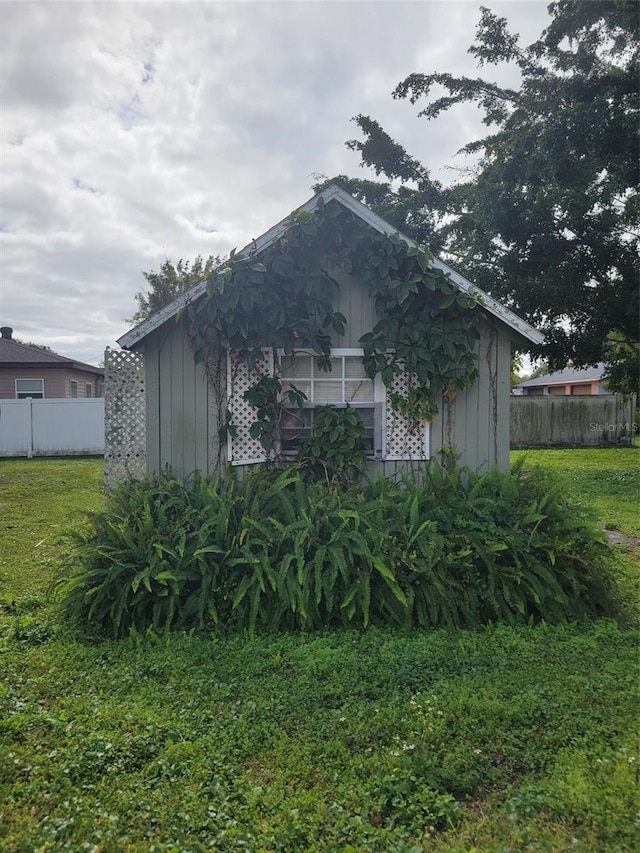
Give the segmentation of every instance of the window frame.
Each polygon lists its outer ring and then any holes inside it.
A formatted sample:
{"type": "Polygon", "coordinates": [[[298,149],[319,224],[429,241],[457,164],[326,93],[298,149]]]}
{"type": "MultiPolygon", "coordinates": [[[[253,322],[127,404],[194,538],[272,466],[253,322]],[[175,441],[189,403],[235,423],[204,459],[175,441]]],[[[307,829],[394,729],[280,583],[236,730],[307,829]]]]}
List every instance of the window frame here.
{"type": "Polygon", "coordinates": [[[77,399],[79,396],[79,381],[71,379],[69,381],[69,397],[72,399],[77,399]],[[74,389],[75,385],[75,394],[73,393],[74,389]]]}
{"type": "Polygon", "coordinates": [[[94,397],[93,390],[93,383],[89,382],[85,382],[85,398],[89,398],[90,399],[94,397]]]}
{"type": "Polygon", "coordinates": [[[44,378],[21,377],[19,378],[15,378],[15,399],[45,399],[45,387],[44,378]],[[18,382],[41,382],[41,392],[36,392],[32,391],[28,392],[18,390],[18,382]]]}
{"type": "MultiPolygon", "coordinates": [[[[373,452],[367,455],[368,460],[380,460],[386,458],[386,438],[384,425],[386,406],[386,389],[379,374],[372,381],[374,401],[333,402],[325,402],[305,401],[302,406],[288,405],[283,406],[288,411],[295,412],[301,409],[312,410],[324,406],[331,406],[337,408],[345,408],[349,406],[355,409],[362,409],[373,410],[373,452]]],[[[329,358],[363,358],[365,351],[361,348],[331,348],[329,358]]],[[[291,379],[282,376],[282,359],[291,357],[291,353],[286,353],[282,350],[278,350],[278,377],[282,383],[289,382],[295,386],[295,378],[291,379]]],[[[307,349],[295,349],[293,356],[309,356],[313,359],[320,358],[317,352],[307,349]]],[[[297,450],[281,450],[281,455],[285,458],[295,458],[297,450]]],[[[343,382],[348,381],[344,375],[341,378],[343,382]]]]}

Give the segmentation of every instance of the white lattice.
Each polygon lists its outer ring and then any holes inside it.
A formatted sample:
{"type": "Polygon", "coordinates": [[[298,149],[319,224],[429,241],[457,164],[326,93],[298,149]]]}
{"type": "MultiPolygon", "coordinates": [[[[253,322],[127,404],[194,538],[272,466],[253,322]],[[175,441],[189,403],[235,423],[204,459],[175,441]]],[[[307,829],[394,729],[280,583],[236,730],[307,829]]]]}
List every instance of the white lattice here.
{"type": "Polygon", "coordinates": [[[228,404],[236,430],[235,434],[230,440],[230,448],[229,459],[236,464],[266,460],[266,452],[258,440],[251,437],[250,428],[256,417],[256,412],[243,397],[244,393],[262,377],[273,375],[273,359],[271,351],[265,351],[263,359],[251,371],[246,363],[239,360],[233,352],[228,355],[228,404]]]}
{"type": "Polygon", "coordinates": [[[107,492],[118,482],[132,477],[143,478],[146,472],[146,429],[144,359],[141,353],[107,348],[105,355],[105,453],[104,458],[105,488],[107,492]]]}
{"type": "Polygon", "coordinates": [[[426,459],[426,424],[418,419],[401,415],[393,409],[390,398],[392,394],[407,395],[411,382],[411,375],[405,372],[395,374],[392,384],[387,390],[385,421],[387,442],[387,457],[399,459],[426,459]]]}

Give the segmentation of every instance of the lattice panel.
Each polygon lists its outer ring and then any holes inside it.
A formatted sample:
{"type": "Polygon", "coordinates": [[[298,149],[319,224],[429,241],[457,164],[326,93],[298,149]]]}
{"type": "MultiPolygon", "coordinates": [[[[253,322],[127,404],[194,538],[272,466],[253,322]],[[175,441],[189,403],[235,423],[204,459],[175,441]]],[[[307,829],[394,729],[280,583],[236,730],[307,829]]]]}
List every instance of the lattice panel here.
{"type": "Polygon", "coordinates": [[[144,359],[141,353],[107,348],[105,355],[105,491],[109,491],[116,483],[129,478],[143,478],[146,473],[146,424],[144,359]]]}
{"type": "Polygon", "coordinates": [[[415,418],[402,416],[392,408],[390,398],[391,394],[396,393],[405,396],[409,390],[411,377],[408,373],[404,372],[395,375],[392,384],[387,391],[386,414],[385,420],[387,441],[387,457],[393,457],[411,459],[426,459],[425,444],[425,423],[415,418]]]}
{"type": "Polygon", "coordinates": [[[232,416],[233,423],[236,427],[236,433],[231,440],[230,461],[236,464],[253,461],[266,459],[266,453],[259,441],[251,437],[250,428],[255,419],[256,412],[243,397],[244,393],[262,377],[273,375],[273,359],[271,351],[265,351],[265,358],[250,370],[246,363],[238,360],[234,353],[230,353],[228,357],[228,374],[229,378],[228,395],[228,403],[232,416]]]}

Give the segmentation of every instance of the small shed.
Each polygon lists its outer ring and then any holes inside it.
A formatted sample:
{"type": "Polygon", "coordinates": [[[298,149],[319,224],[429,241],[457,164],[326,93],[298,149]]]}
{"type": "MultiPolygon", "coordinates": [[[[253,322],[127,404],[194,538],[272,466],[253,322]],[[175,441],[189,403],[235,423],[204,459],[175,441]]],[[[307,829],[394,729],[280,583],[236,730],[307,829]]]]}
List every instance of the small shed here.
{"type": "MultiPolygon", "coordinates": [[[[352,406],[360,413],[370,439],[369,470],[391,476],[436,456],[445,448],[462,464],[481,471],[494,465],[508,469],[510,366],[513,349],[525,350],[543,341],[543,335],[437,258],[429,258],[430,269],[452,286],[452,293],[473,297],[478,304],[473,323],[476,331],[474,381],[461,391],[441,395],[429,423],[402,412],[396,404],[412,387],[412,371],[408,369],[383,378],[364,369],[365,341],[380,318],[370,279],[363,276],[358,257],[348,258],[343,251],[344,264],[327,267],[326,274],[335,290],[335,309],[346,322],[332,331],[328,364],[308,342],[292,353],[258,340],[256,346],[264,347],[264,358],[254,365],[243,362],[229,349],[213,371],[206,358],[196,363],[193,342],[185,318],[210,297],[216,281],[202,282],[118,339],[122,349],[107,356],[107,412],[133,412],[118,396],[128,394],[144,418],[144,429],[131,423],[130,414],[107,426],[107,463],[128,471],[137,457],[146,473],[161,472],[167,465],[180,477],[196,471],[222,471],[228,463],[241,468],[265,461],[270,456],[252,431],[255,413],[244,394],[262,376],[279,376],[283,389],[290,383],[303,391],[307,400],[293,422],[285,416],[279,423],[278,453],[285,458],[295,447],[297,433],[311,430],[314,409],[319,405],[352,406]],[[131,364],[133,380],[126,380],[126,364],[131,364]],[[138,438],[122,439],[129,428],[138,438]],[[230,417],[234,429],[223,429],[230,417]]],[[[413,257],[421,248],[337,185],[329,186],[235,255],[256,260],[255,270],[264,268],[259,259],[285,239],[292,222],[302,222],[330,208],[339,223],[341,211],[349,213],[351,226],[400,246],[413,257]]]]}

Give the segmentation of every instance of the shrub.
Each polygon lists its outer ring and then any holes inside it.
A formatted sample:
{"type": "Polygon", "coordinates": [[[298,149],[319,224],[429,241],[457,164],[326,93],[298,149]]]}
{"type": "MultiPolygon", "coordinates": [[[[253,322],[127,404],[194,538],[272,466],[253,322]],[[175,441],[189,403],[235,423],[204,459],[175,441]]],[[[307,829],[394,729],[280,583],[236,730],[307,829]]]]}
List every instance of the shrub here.
{"type": "Polygon", "coordinates": [[[302,472],[313,477],[328,481],[335,479],[346,485],[362,476],[366,466],[366,459],[369,448],[365,427],[356,409],[348,405],[344,408],[329,405],[316,407],[311,437],[301,440],[298,455],[298,461],[302,472]]]}
{"type": "Polygon", "coordinates": [[[66,581],[65,609],[78,622],[97,631],[123,635],[132,630],[207,627],[278,630],[316,629],[332,625],[394,624],[406,627],[477,626],[491,622],[561,621],[613,612],[609,549],[604,536],[586,512],[569,502],[555,478],[544,472],[477,474],[454,467],[445,470],[433,465],[419,481],[376,480],[363,486],[305,481],[295,469],[257,471],[241,480],[196,477],[188,485],[166,474],[155,480],[124,483],[112,494],[104,511],[93,515],[87,529],[75,535],[74,572],[66,581]]]}
{"type": "Polygon", "coordinates": [[[226,618],[229,607],[224,597],[224,582],[229,579],[235,553],[230,547],[243,511],[243,499],[233,478],[207,480],[197,475],[189,485],[166,473],[157,479],[125,481],[112,491],[105,510],[91,514],[86,529],[72,534],[75,545],[72,561],[78,572],[61,581],[67,586],[63,604],[68,614],[100,633],[109,627],[117,637],[133,629],[168,629],[174,624],[201,624],[226,618]]]}

